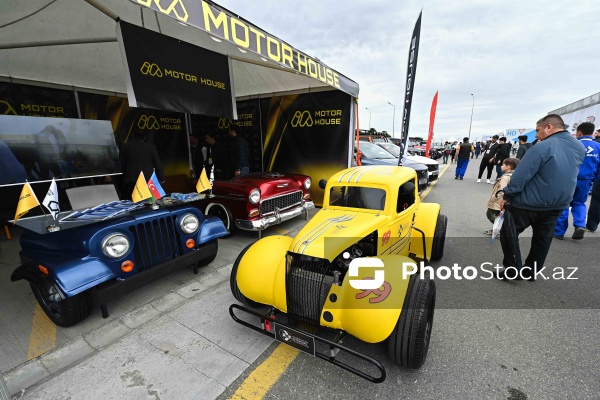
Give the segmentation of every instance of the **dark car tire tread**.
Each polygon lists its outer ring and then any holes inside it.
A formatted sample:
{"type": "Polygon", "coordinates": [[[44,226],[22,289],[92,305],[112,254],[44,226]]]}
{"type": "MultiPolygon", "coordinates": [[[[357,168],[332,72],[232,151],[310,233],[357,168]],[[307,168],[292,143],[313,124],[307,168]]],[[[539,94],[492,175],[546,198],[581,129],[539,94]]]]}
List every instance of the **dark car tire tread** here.
{"type": "Polygon", "coordinates": [[[444,253],[445,239],[446,238],[447,222],[448,221],[447,216],[440,213],[438,216],[434,233],[433,242],[432,241],[431,261],[437,261],[442,259],[444,253]]]}
{"type": "Polygon", "coordinates": [[[428,278],[422,279],[417,275],[413,275],[410,280],[400,317],[393,332],[388,339],[388,354],[392,360],[402,366],[417,369],[423,365],[427,356],[431,335],[435,307],[436,291],[435,282],[428,278]]]}
{"type": "Polygon", "coordinates": [[[198,267],[203,267],[208,265],[213,262],[216,258],[218,251],[218,243],[217,239],[214,239],[201,245],[200,247],[214,247],[214,252],[212,255],[198,263],[198,267]]]}
{"type": "Polygon", "coordinates": [[[235,299],[241,303],[249,307],[253,308],[257,308],[261,306],[261,304],[257,302],[253,301],[249,299],[241,293],[237,284],[237,271],[242,258],[247,251],[254,243],[251,243],[244,248],[240,253],[236,259],[233,265],[230,277],[230,285],[231,291],[235,299]]]}
{"type": "Polygon", "coordinates": [[[34,283],[30,283],[32,291],[39,305],[52,322],[58,326],[65,327],[73,326],[74,325],[88,317],[92,308],[92,304],[86,293],[81,293],[71,297],[66,298],[54,304],[60,307],[60,316],[56,316],[48,306],[46,301],[42,298],[43,296],[38,288],[34,283]]]}

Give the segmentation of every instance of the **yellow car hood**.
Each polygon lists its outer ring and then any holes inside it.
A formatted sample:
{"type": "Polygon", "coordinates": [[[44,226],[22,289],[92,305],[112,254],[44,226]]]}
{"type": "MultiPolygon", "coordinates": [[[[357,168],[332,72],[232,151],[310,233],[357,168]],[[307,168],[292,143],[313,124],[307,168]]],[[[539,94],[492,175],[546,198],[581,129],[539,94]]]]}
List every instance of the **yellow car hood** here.
{"type": "Polygon", "coordinates": [[[385,215],[375,212],[353,211],[354,209],[344,208],[346,209],[322,209],[309,221],[293,240],[289,250],[294,253],[332,260],[354,243],[376,230],[390,219],[385,215]]]}

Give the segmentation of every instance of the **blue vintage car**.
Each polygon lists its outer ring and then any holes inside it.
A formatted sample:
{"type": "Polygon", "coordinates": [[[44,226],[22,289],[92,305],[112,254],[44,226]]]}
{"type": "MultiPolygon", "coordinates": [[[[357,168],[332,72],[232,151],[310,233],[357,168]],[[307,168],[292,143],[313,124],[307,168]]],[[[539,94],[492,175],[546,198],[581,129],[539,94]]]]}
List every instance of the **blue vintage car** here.
{"type": "Polygon", "coordinates": [[[199,266],[207,265],[215,259],[218,249],[217,239],[228,234],[221,220],[215,217],[205,216],[196,208],[185,204],[153,210],[148,207],[129,212],[123,216],[100,221],[93,221],[93,216],[85,216],[60,223],[61,231],[47,233],[45,219],[40,217],[22,219],[17,223],[26,229],[21,236],[21,265],[12,272],[11,281],[27,280],[38,303],[50,319],[58,326],[71,326],[85,319],[90,313],[93,305],[100,305],[103,317],[108,317],[107,303],[119,296],[179,269],[193,266],[195,274],[199,266]]]}

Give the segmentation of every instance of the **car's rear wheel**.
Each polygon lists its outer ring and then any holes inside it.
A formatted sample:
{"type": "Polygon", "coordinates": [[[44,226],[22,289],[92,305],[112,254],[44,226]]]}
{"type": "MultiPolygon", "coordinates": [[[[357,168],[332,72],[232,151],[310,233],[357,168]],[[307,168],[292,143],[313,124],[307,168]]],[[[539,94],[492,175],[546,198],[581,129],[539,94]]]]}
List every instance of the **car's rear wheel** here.
{"type": "Polygon", "coordinates": [[[51,280],[47,279],[39,283],[29,283],[32,291],[39,305],[52,322],[61,327],[68,327],[74,325],[88,317],[91,311],[92,305],[90,300],[86,293],[81,293],[71,297],[60,300],[56,299],[59,295],[55,285],[51,280]]]}
{"type": "Polygon", "coordinates": [[[242,258],[247,251],[253,244],[253,242],[243,249],[236,259],[233,265],[230,277],[230,285],[231,291],[235,299],[241,303],[249,307],[256,308],[261,306],[261,304],[256,302],[249,299],[241,293],[237,284],[237,271],[242,258]]]}
{"type": "Polygon", "coordinates": [[[206,207],[205,214],[217,217],[222,221],[225,227],[229,232],[230,235],[234,233],[237,229],[236,224],[235,226],[235,221],[231,213],[224,205],[217,203],[211,203],[206,207]]]}
{"type": "Polygon", "coordinates": [[[424,363],[427,356],[430,340],[435,306],[436,292],[435,282],[428,278],[422,279],[417,275],[411,276],[402,311],[394,330],[388,339],[388,352],[391,359],[400,365],[411,368],[420,368],[424,363]]]}
{"type": "Polygon", "coordinates": [[[439,213],[437,220],[432,244],[431,261],[438,261],[443,257],[445,242],[447,226],[447,216],[439,213]]]}

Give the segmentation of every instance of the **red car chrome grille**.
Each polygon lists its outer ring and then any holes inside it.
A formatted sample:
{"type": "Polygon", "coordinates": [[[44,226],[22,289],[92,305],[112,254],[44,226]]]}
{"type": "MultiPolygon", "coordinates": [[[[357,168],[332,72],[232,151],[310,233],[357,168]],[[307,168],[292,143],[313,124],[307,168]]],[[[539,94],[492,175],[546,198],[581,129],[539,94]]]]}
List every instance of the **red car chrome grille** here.
{"type": "Polygon", "coordinates": [[[266,215],[272,213],[277,209],[282,210],[301,203],[302,199],[303,192],[301,191],[291,193],[287,194],[266,199],[263,200],[260,205],[260,211],[261,215],[266,215]]]}

